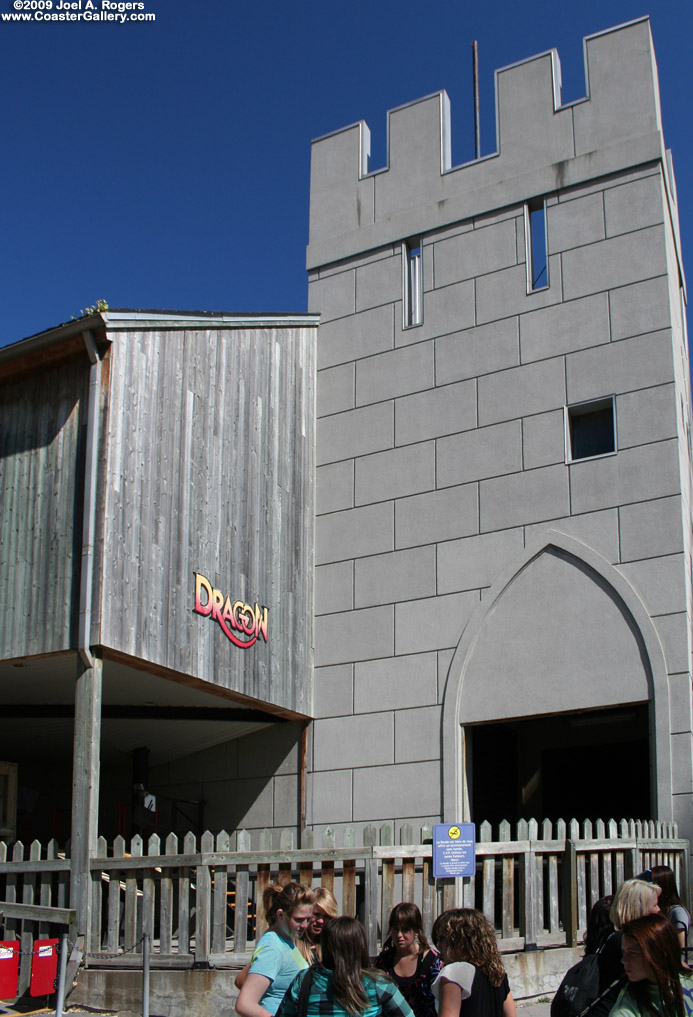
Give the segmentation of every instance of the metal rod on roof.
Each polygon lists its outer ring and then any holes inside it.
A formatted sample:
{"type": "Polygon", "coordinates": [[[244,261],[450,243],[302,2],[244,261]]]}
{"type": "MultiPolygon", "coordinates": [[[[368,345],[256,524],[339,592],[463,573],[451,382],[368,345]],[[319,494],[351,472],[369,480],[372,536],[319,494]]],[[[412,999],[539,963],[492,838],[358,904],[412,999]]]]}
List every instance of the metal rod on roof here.
{"type": "Polygon", "coordinates": [[[474,122],[475,144],[475,159],[480,158],[481,151],[480,136],[479,90],[478,71],[478,45],[476,40],[472,42],[473,62],[473,81],[474,103],[474,122]]]}

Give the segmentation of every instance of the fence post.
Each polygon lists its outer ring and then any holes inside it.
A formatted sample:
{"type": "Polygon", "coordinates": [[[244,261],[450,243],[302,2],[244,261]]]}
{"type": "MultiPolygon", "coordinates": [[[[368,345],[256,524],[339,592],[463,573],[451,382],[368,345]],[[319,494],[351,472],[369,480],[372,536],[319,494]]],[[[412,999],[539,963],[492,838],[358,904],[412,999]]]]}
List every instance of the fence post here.
{"type": "MultiPolygon", "coordinates": [[[[277,882],[282,886],[292,881],[292,865],[291,861],[279,860],[277,882]]],[[[279,847],[282,852],[286,851],[290,852],[294,850],[294,834],[293,830],[286,828],[280,829],[279,842],[279,847]]]]}
{"type": "MultiPolygon", "coordinates": [[[[155,882],[155,871],[153,867],[143,869],[142,876],[142,933],[148,933],[150,937],[154,936],[156,899],[155,882]]],[[[160,856],[161,846],[158,834],[152,834],[147,843],[147,854],[154,857],[160,856]]]]}
{"type": "Polygon", "coordinates": [[[524,891],[521,901],[521,914],[520,919],[521,933],[524,937],[524,950],[529,953],[537,950],[537,903],[536,880],[536,853],[530,840],[528,838],[526,847],[521,856],[521,879],[524,891]]]}
{"type": "MultiPolygon", "coordinates": [[[[160,884],[160,903],[159,930],[160,943],[159,950],[161,954],[169,954],[172,949],[174,885],[170,868],[162,869],[160,884]]],[[[169,833],[165,841],[165,855],[177,854],[178,840],[175,834],[169,833]]]]}
{"type": "MultiPolygon", "coordinates": [[[[388,927],[390,914],[394,905],[395,860],[390,858],[383,858],[380,863],[381,867],[380,918],[380,926],[383,930],[388,927]]],[[[385,823],[380,826],[379,836],[380,846],[393,846],[393,824],[385,823]]],[[[410,899],[402,892],[401,900],[406,900],[410,899]]]]}
{"type": "MultiPolygon", "coordinates": [[[[342,908],[343,914],[353,918],[356,914],[356,863],[355,859],[345,859],[343,862],[342,908]]],[[[344,830],[343,840],[344,848],[356,847],[355,829],[351,826],[347,826],[344,830]]]]}
{"type": "MultiPolygon", "coordinates": [[[[416,869],[416,863],[415,858],[402,858],[402,901],[414,901],[416,881],[415,875],[416,869]]],[[[403,824],[400,831],[400,844],[414,845],[414,841],[413,830],[411,824],[403,824]]],[[[386,924],[383,920],[383,930],[386,924]]]]}
{"type": "MultiPolygon", "coordinates": [[[[124,929],[124,950],[133,950],[137,947],[138,918],[137,869],[126,869],[125,886],[124,929]]],[[[131,857],[140,857],[143,852],[142,837],[137,835],[131,839],[130,852],[131,857]]]]}
{"type": "MultiPolygon", "coordinates": [[[[235,868],[234,929],[234,940],[236,952],[244,952],[247,948],[249,898],[249,866],[245,863],[242,867],[237,864],[235,868]]],[[[237,834],[237,851],[241,854],[249,852],[251,848],[251,837],[249,832],[241,829],[237,834]]],[[[255,914],[255,908],[251,905],[251,914],[255,914]]]]}
{"type": "Polygon", "coordinates": [[[363,832],[364,847],[371,847],[371,856],[365,859],[365,870],[364,874],[365,890],[365,925],[367,936],[369,954],[374,957],[377,953],[377,944],[378,881],[378,859],[373,856],[372,849],[375,843],[377,832],[374,826],[366,826],[363,832]]]}
{"type": "MultiPolygon", "coordinates": [[[[179,874],[178,926],[178,950],[182,953],[188,953],[190,949],[191,915],[191,867],[182,867],[179,874]]],[[[195,835],[190,831],[184,835],[183,846],[183,854],[188,855],[193,855],[197,853],[196,839],[195,835]]]]}
{"type": "Polygon", "coordinates": [[[195,894],[195,958],[194,963],[196,967],[209,967],[211,913],[211,877],[209,864],[204,862],[204,855],[214,852],[214,836],[206,830],[201,839],[201,859],[197,866],[195,894]]]}
{"type": "MultiPolygon", "coordinates": [[[[334,860],[323,858],[321,866],[321,876],[320,874],[321,885],[332,891],[334,890],[334,860]]],[[[336,846],[335,827],[326,827],[323,832],[323,846],[327,851],[334,850],[336,846]]]]}
{"type": "MultiPolygon", "coordinates": [[[[18,995],[22,995],[29,989],[34,939],[33,925],[20,919],[18,923],[18,936],[20,943],[20,959],[18,989],[18,995]]],[[[24,846],[21,841],[17,841],[14,846],[13,853],[13,861],[24,861],[24,846]]],[[[31,887],[28,883],[23,886],[21,903],[28,904],[33,902],[31,895],[31,887]]]]}
{"type": "MultiPolygon", "coordinates": [[[[514,929],[514,858],[510,855],[504,855],[501,862],[502,880],[502,904],[501,927],[503,939],[513,937],[514,929]]],[[[511,827],[508,821],[504,820],[499,823],[499,842],[510,841],[511,837],[511,827]]]]}
{"type": "MultiPolygon", "coordinates": [[[[91,873],[91,895],[92,899],[89,930],[85,930],[85,943],[87,951],[95,953],[102,949],[102,911],[103,905],[102,892],[102,882],[103,874],[101,870],[96,870],[91,873]]],[[[105,837],[98,837],[95,854],[97,858],[107,858],[107,843],[105,837]]]]}
{"type": "Polygon", "coordinates": [[[574,840],[566,838],[563,869],[564,873],[564,924],[566,935],[566,944],[570,947],[577,947],[577,846],[574,840]]]}

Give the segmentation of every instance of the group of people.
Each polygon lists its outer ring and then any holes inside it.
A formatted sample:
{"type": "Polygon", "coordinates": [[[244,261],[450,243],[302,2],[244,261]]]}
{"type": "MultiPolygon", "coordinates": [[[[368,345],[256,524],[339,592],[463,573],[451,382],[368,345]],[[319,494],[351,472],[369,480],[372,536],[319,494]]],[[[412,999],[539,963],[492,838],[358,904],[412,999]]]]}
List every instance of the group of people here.
{"type": "MultiPolygon", "coordinates": [[[[289,883],[267,887],[263,899],[268,929],[258,942],[249,966],[235,980],[240,990],[235,1011],[242,1017],[420,1017],[516,1017],[516,1010],[493,927],[483,914],[468,907],[444,911],[434,922],[429,945],[418,907],[412,903],[398,904],[391,913],[387,939],[374,963],[369,956],[365,929],[356,919],[338,915],[338,905],[330,890],[289,883]]],[[[552,1017],[693,1017],[693,974],[685,960],[690,917],[679,898],[672,870],[660,865],[622,884],[615,895],[600,899],[591,910],[585,941],[585,955],[595,960],[599,983],[593,998],[578,1009],[565,1009],[567,999],[575,1004],[575,992],[561,986],[552,1005],[552,1017]]]]}
{"type": "Polygon", "coordinates": [[[591,909],[585,936],[585,957],[593,959],[590,970],[597,969],[598,983],[594,997],[586,1000],[578,996],[577,989],[581,986],[579,964],[569,972],[553,999],[551,1017],[626,1017],[690,1017],[693,1012],[693,973],[687,963],[687,944],[690,916],[680,899],[673,871],[669,866],[655,866],[622,883],[615,894],[600,898],[591,909]]]}
{"type": "Polygon", "coordinates": [[[515,1006],[497,945],[495,931],[484,915],[471,909],[455,909],[444,912],[436,919],[431,933],[435,949],[429,945],[418,906],[409,902],[397,905],[391,913],[387,938],[379,957],[371,964],[365,930],[355,918],[337,915],[338,907],[332,892],[322,887],[316,890],[294,883],[267,887],[263,900],[268,929],[258,942],[249,966],[235,979],[240,991],[235,1008],[239,1017],[375,1017],[436,1017],[460,1017],[464,1000],[464,1017],[515,1017],[515,1006]]]}

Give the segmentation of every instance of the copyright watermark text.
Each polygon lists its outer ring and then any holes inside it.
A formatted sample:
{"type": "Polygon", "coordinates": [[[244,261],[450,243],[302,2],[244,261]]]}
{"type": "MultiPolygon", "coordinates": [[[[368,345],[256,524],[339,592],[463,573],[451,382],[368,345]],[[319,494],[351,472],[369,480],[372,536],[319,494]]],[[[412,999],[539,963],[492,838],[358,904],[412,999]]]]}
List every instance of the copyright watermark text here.
{"type": "Polygon", "coordinates": [[[121,24],[128,22],[153,22],[157,19],[155,13],[146,11],[146,4],[140,0],[10,0],[11,12],[0,12],[0,21],[53,22],[78,21],[89,22],[113,22],[121,24]]]}

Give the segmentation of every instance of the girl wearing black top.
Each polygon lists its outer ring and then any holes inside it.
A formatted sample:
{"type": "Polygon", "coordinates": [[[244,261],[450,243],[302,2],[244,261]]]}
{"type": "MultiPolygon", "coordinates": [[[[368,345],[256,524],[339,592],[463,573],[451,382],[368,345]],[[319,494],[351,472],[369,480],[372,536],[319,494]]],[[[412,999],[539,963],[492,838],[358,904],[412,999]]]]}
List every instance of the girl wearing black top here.
{"type": "Polygon", "coordinates": [[[438,1001],[438,1017],[516,1017],[516,1009],[499,952],[494,928],[481,912],[464,908],[447,911],[437,919],[433,929],[434,942],[439,949],[445,965],[433,988],[438,1001]]]}
{"type": "Polygon", "coordinates": [[[443,965],[439,954],[430,948],[424,932],[421,913],[416,904],[404,902],[395,906],[390,915],[388,937],[376,962],[376,967],[387,972],[397,985],[417,1017],[435,1017],[435,1004],[432,987],[443,965]]]}

